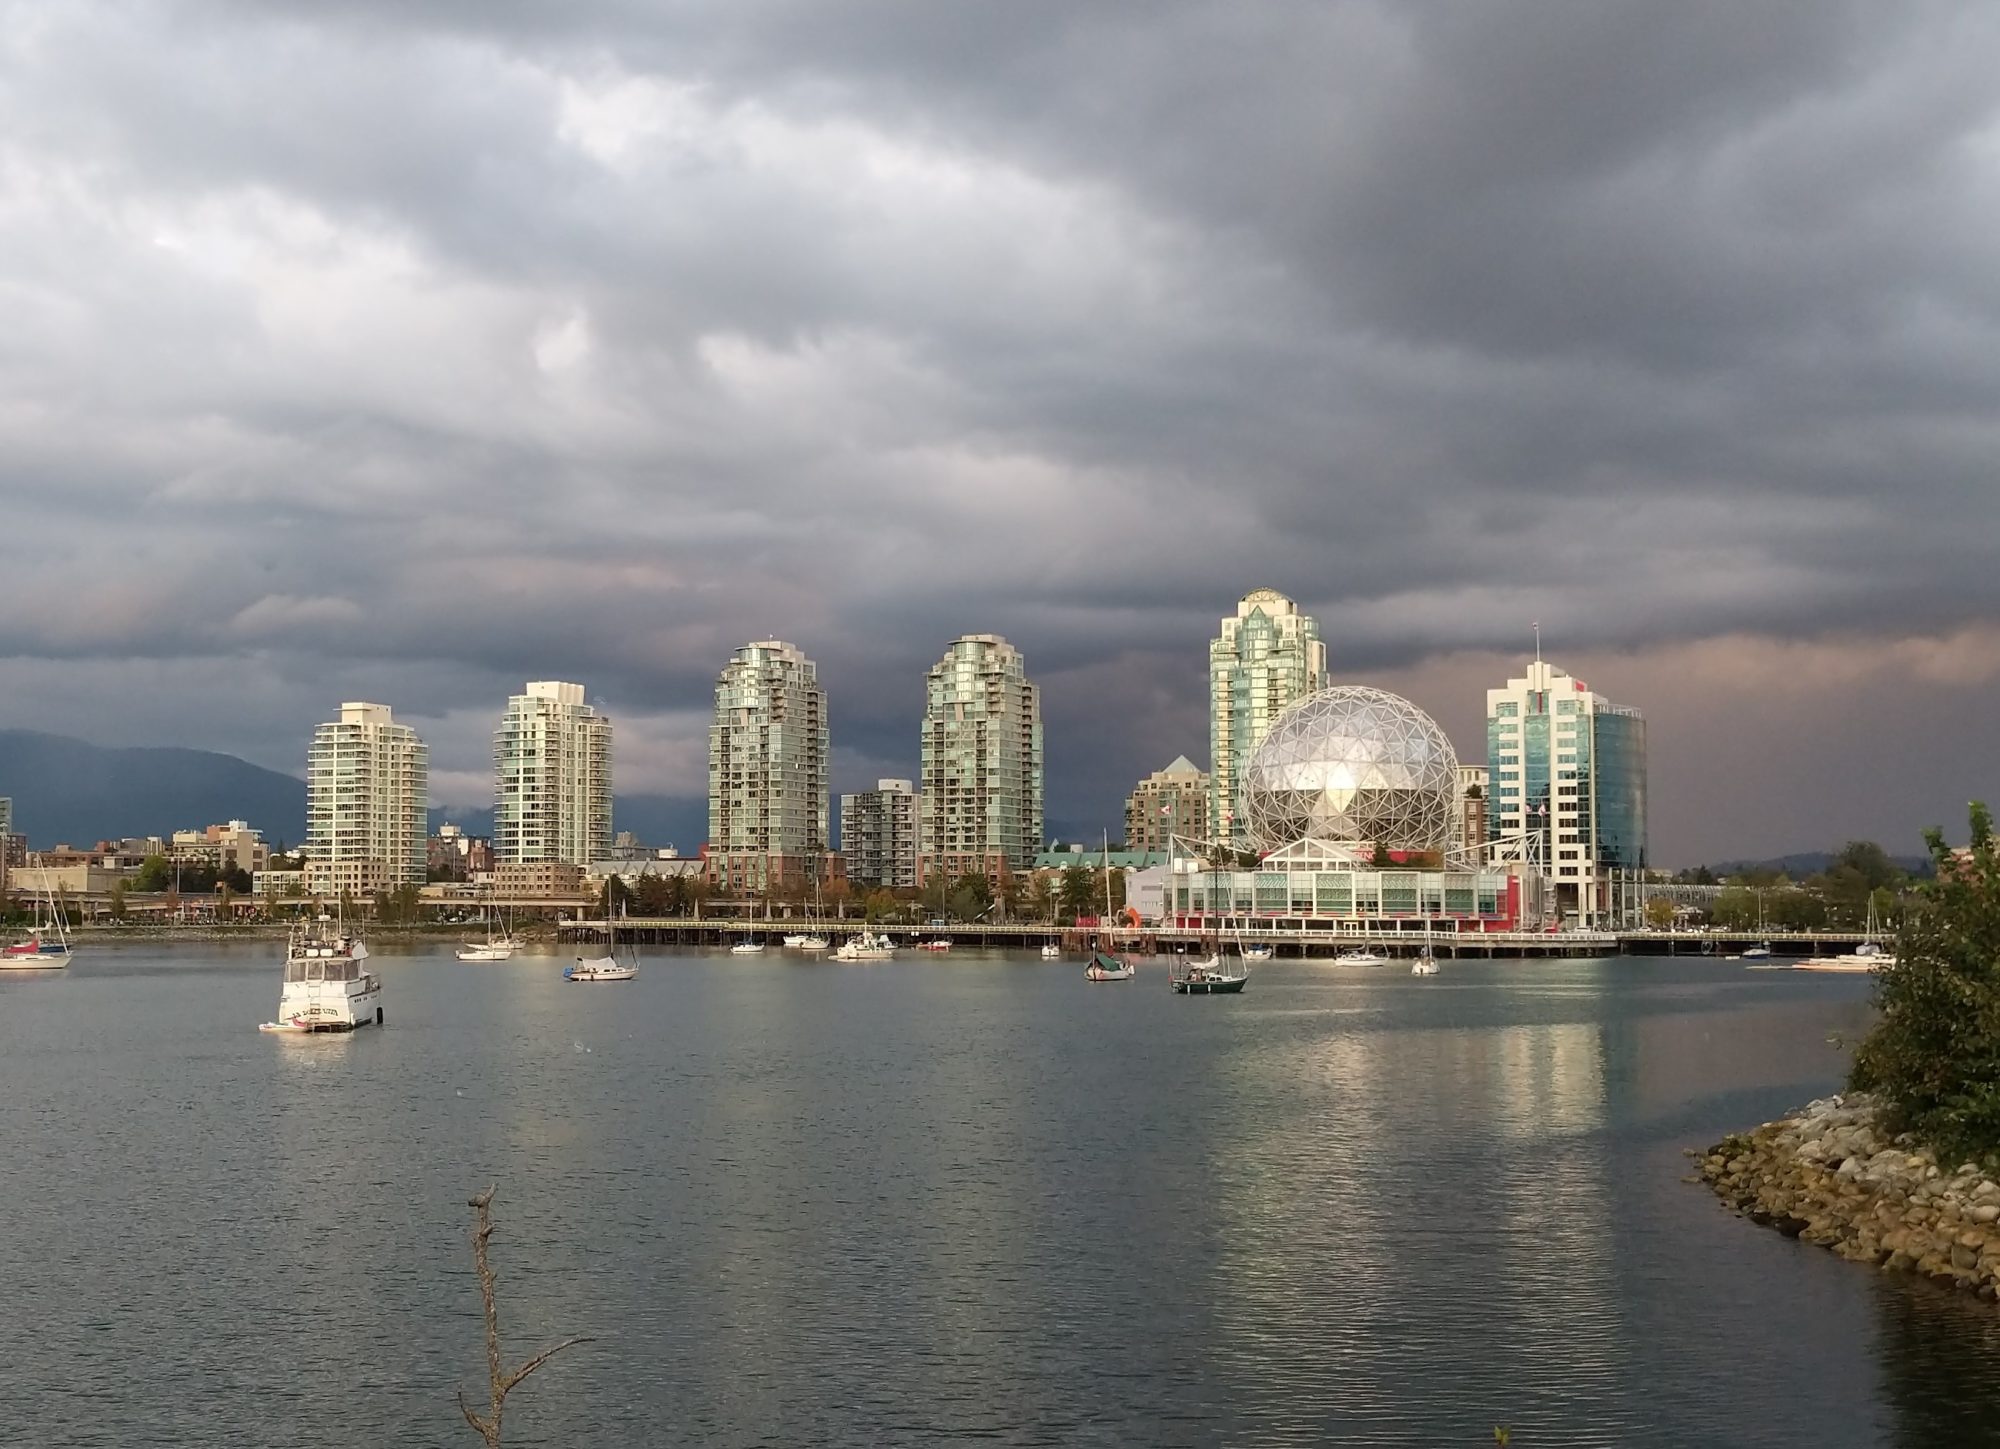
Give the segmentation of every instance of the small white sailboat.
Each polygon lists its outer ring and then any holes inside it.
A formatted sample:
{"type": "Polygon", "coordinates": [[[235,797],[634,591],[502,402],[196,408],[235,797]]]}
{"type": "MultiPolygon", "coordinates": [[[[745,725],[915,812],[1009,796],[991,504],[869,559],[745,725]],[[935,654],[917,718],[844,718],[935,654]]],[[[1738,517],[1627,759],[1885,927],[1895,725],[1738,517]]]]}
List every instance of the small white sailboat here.
{"type": "Polygon", "coordinates": [[[1436,959],[1432,944],[1430,921],[1426,918],[1423,944],[1418,955],[1414,960],[1411,969],[1411,975],[1419,978],[1439,975],[1439,965],[1436,959]]]}
{"type": "Polygon", "coordinates": [[[744,940],[732,944],[729,949],[731,954],[740,955],[761,954],[765,949],[764,942],[752,940],[744,940]]]}
{"type": "Polygon", "coordinates": [[[310,922],[295,922],[288,939],[283,985],[277,1020],[260,1024],[260,1031],[290,1033],[343,1032],[384,1021],[380,980],[365,964],[369,956],[367,945],[323,912],[310,922]]]}
{"type": "Polygon", "coordinates": [[[577,957],[573,964],[563,967],[562,979],[580,984],[634,980],[637,974],[636,961],[618,959],[615,940],[615,924],[609,910],[607,893],[606,933],[607,941],[605,955],[598,957],[577,957]]]}
{"type": "Polygon", "coordinates": [[[1256,962],[1268,962],[1274,958],[1274,947],[1268,944],[1252,943],[1244,945],[1240,948],[1240,954],[1245,961],[1256,962]]]}
{"type": "Polygon", "coordinates": [[[1389,958],[1366,948],[1352,948],[1334,957],[1334,964],[1348,966],[1376,966],[1388,964],[1389,958]]]}
{"type": "Polygon", "coordinates": [[[1061,945],[1055,942],[1042,944],[1040,954],[1042,960],[1058,960],[1062,958],[1063,953],[1061,945]]]}
{"type": "Polygon", "coordinates": [[[486,926],[486,939],[484,943],[472,942],[462,943],[455,953],[457,960],[472,962],[504,961],[510,959],[516,948],[516,942],[508,934],[496,934],[494,917],[489,900],[482,912],[486,926]]]}

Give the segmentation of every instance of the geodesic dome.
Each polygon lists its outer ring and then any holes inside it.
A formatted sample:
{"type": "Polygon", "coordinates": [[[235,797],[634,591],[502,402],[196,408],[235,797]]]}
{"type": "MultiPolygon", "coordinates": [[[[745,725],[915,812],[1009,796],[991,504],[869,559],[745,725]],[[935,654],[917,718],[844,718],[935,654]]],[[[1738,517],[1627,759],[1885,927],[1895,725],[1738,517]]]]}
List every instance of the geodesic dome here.
{"type": "Polygon", "coordinates": [[[1278,717],[1257,747],[1244,774],[1241,807],[1249,835],[1255,847],[1266,852],[1303,839],[1372,844],[1395,850],[1446,851],[1456,837],[1457,759],[1450,741],[1426,712],[1399,696],[1364,686],[1334,686],[1300,700],[1278,717]]]}

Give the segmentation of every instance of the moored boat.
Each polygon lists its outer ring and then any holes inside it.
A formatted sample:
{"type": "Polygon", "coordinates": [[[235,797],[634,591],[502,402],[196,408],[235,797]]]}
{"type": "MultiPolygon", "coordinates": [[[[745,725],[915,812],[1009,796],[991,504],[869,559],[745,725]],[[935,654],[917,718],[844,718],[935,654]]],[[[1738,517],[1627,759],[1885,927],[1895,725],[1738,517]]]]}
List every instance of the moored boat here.
{"type": "Polygon", "coordinates": [[[1334,958],[1334,964],[1350,966],[1375,966],[1388,964],[1388,957],[1365,948],[1355,948],[1343,952],[1334,958]]]}
{"type": "Polygon", "coordinates": [[[1176,994],[1230,994],[1242,992],[1247,984],[1248,971],[1242,968],[1233,969],[1220,963],[1218,958],[1212,956],[1204,960],[1188,964],[1183,972],[1174,973],[1170,969],[1170,985],[1176,994]]]}
{"type": "Polygon", "coordinates": [[[1794,962],[1790,969],[1826,973],[1866,973],[1896,966],[1897,958],[1872,942],[1863,942],[1855,951],[1828,957],[1813,957],[1794,962]]]}
{"type": "Polygon", "coordinates": [[[952,947],[952,941],[947,938],[937,938],[932,940],[919,942],[916,948],[923,951],[940,953],[949,951],[952,947]]]}
{"type": "Polygon", "coordinates": [[[847,939],[833,951],[834,958],[843,961],[888,959],[894,951],[893,943],[885,936],[865,930],[860,935],[847,939]]]}
{"type": "Polygon", "coordinates": [[[1265,962],[1273,959],[1275,949],[1271,945],[1254,943],[1242,946],[1240,953],[1244,961],[1257,962],[1265,962]]]}
{"type": "Polygon", "coordinates": [[[637,973],[635,966],[619,963],[609,957],[587,960],[580,958],[573,964],[564,967],[562,977],[566,981],[583,984],[589,983],[627,981],[634,979],[637,973]]]}
{"type": "Polygon", "coordinates": [[[565,981],[580,984],[629,981],[637,977],[636,959],[619,960],[616,946],[615,918],[610,914],[608,892],[605,923],[606,939],[606,953],[599,957],[577,957],[573,963],[564,967],[561,978],[565,981]]]}
{"type": "Polygon", "coordinates": [[[1095,982],[1111,982],[1132,980],[1136,975],[1136,967],[1127,959],[1106,951],[1094,951],[1084,974],[1087,981],[1095,982]]]}
{"type": "Polygon", "coordinates": [[[27,936],[0,948],[0,969],[58,969],[69,965],[74,951],[67,938],[65,913],[45,884],[42,896],[36,902],[36,922],[27,936]]]}
{"type": "Polygon", "coordinates": [[[483,908],[481,913],[486,927],[486,938],[484,942],[464,942],[455,952],[456,958],[461,961],[478,962],[504,961],[510,959],[518,945],[509,933],[496,933],[494,915],[489,901],[483,908]]]}
{"type": "Polygon", "coordinates": [[[44,938],[38,930],[18,941],[0,948],[0,969],[57,969],[68,966],[72,953],[66,941],[51,941],[44,938]]]}
{"type": "Polygon", "coordinates": [[[761,954],[765,948],[764,944],[759,941],[745,940],[734,943],[729,949],[731,954],[761,954]]]}
{"type": "Polygon", "coordinates": [[[1039,951],[1042,960],[1056,960],[1061,959],[1063,952],[1059,943],[1052,942],[1043,944],[1039,951]]]}
{"type": "Polygon", "coordinates": [[[278,1018],[260,1025],[260,1030],[271,1032],[343,1032],[384,1021],[381,981],[366,965],[369,955],[366,944],[324,912],[312,920],[294,923],[288,941],[278,1018]]]}

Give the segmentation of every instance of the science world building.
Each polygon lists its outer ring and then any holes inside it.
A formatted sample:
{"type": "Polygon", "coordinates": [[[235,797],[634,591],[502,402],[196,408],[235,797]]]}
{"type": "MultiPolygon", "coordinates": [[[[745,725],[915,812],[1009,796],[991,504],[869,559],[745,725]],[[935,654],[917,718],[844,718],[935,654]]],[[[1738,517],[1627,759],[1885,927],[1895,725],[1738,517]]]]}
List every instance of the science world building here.
{"type": "Polygon", "coordinates": [[[1451,742],[1428,714],[1404,698],[1373,688],[1342,685],[1301,698],[1272,723],[1245,768],[1242,788],[1243,842],[1178,841],[1170,863],[1165,913],[1187,928],[1315,931],[1495,931],[1539,924],[1539,883],[1530,871],[1487,863],[1464,848],[1460,828],[1459,767],[1451,742]]]}

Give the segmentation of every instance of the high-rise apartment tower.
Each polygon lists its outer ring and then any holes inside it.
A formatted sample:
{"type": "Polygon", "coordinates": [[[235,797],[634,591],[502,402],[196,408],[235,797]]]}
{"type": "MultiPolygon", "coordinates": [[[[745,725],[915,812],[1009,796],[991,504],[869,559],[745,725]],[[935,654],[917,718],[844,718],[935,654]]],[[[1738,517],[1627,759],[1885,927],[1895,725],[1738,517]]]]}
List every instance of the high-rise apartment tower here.
{"type": "Polygon", "coordinates": [[[815,664],[793,644],[768,639],[738,648],[718,677],[709,752],[709,872],[722,889],[760,893],[796,887],[821,876],[828,851],[829,728],[826,696],[817,680],[815,664]]]}
{"type": "Polygon", "coordinates": [[[891,888],[908,888],[917,885],[917,822],[918,800],[912,780],[880,779],[875,789],[841,796],[841,843],[848,879],[855,884],[891,888]]]}
{"type": "Polygon", "coordinates": [[[1203,841],[1212,837],[1209,814],[1211,779],[1183,755],[1139,782],[1126,804],[1126,849],[1137,852],[1159,852],[1168,850],[1172,835],[1203,841]]]}
{"type": "Polygon", "coordinates": [[[565,863],[588,867],[611,856],[613,794],[611,721],[586,702],[584,685],[555,681],[527,682],[523,693],[511,697],[494,736],[495,798],[493,853],[497,864],[565,863]]]}
{"type": "Polygon", "coordinates": [[[1210,823],[1216,838],[1247,849],[1248,840],[1239,800],[1243,772],[1272,722],[1293,703],[1318,690],[1326,681],[1326,655],[1317,622],[1287,597],[1267,588],[1248,593],[1238,604],[1235,615],[1221,620],[1221,633],[1210,645],[1210,823]]]}
{"type": "Polygon", "coordinates": [[[1029,869],[1041,844],[1043,825],[1043,738],[1037,688],[1028,681],[1021,653],[997,635],[964,635],[953,642],[939,663],[928,672],[921,745],[922,791],[919,813],[918,872],[920,884],[940,871],[950,878],[976,873],[996,880],[1002,872],[1029,869]]]}
{"type": "Polygon", "coordinates": [[[395,723],[390,707],[361,701],[341,705],[339,718],[316,728],[308,753],[307,877],[309,888],[326,896],[347,892],[357,898],[425,880],[428,792],[428,751],[411,727],[395,723]]]}
{"type": "Polygon", "coordinates": [[[1595,925],[1609,907],[1613,872],[1643,870],[1647,864],[1647,751],[1645,723],[1638,710],[1617,706],[1562,671],[1538,659],[1529,665],[1525,675],[1487,693],[1488,767],[1487,835],[1490,841],[1519,840],[1525,857],[1539,864],[1551,885],[1555,909],[1584,926],[1595,925]]]}

